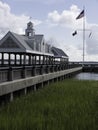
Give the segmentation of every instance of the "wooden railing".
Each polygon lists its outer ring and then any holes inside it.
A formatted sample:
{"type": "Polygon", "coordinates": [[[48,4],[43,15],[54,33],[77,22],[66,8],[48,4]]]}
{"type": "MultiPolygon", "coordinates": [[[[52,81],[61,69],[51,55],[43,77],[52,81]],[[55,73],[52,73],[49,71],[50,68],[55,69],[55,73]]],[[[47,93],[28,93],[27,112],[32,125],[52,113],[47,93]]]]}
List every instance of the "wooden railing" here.
{"type": "Polygon", "coordinates": [[[64,70],[67,69],[78,67],[81,65],[77,64],[58,64],[56,65],[43,65],[27,66],[17,66],[19,67],[15,66],[5,67],[0,67],[0,82],[12,81],[14,80],[30,77],[40,75],[51,73],[64,70]]]}

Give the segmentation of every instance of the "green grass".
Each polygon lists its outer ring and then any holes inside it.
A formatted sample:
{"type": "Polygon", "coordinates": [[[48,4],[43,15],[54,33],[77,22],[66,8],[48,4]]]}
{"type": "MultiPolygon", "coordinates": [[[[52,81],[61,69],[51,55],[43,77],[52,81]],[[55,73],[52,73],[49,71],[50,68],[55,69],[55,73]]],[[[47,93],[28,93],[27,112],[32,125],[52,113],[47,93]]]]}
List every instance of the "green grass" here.
{"type": "Polygon", "coordinates": [[[80,81],[69,79],[71,80],[66,80],[61,82],[52,84],[37,91],[38,92],[31,93],[26,96],[25,96],[18,98],[12,102],[0,108],[0,130],[98,130],[98,82],[96,81],[80,81]]]}

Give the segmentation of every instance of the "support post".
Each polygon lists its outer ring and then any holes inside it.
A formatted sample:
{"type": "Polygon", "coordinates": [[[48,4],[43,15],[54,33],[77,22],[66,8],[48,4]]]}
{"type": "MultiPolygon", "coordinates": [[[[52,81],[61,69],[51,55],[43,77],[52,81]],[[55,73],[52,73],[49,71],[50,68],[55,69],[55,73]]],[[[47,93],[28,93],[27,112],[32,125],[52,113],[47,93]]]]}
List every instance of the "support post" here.
{"type": "Polygon", "coordinates": [[[11,92],[10,95],[10,100],[12,103],[13,99],[13,92],[11,92]]]}
{"type": "Polygon", "coordinates": [[[41,84],[42,89],[44,85],[43,86],[43,81],[41,84]]]}
{"type": "Polygon", "coordinates": [[[24,93],[26,96],[27,92],[27,88],[24,88],[24,93]]]}
{"type": "Polygon", "coordinates": [[[36,91],[37,90],[36,85],[35,83],[34,87],[34,91],[36,91]]]}

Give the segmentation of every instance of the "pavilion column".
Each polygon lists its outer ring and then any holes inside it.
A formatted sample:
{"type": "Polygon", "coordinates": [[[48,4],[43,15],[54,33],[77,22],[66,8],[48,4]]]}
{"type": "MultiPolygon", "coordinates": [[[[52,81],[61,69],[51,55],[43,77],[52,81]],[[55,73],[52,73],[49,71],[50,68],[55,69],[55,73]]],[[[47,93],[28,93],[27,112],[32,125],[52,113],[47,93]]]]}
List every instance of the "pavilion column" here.
{"type": "Polygon", "coordinates": [[[63,63],[63,57],[62,59],[62,65],[63,63]]]}
{"type": "Polygon", "coordinates": [[[48,63],[49,59],[48,61],[48,55],[47,58],[47,65],[48,63]]]}
{"type": "Polygon", "coordinates": [[[24,58],[23,61],[24,63],[22,64],[26,65],[26,54],[24,54],[24,58]]]}
{"type": "Polygon", "coordinates": [[[39,64],[41,64],[41,55],[39,55],[39,64]]]}
{"type": "Polygon", "coordinates": [[[15,62],[14,62],[16,66],[17,62],[16,64],[17,57],[16,59],[17,54],[15,54],[15,62]]]}
{"type": "Polygon", "coordinates": [[[45,56],[45,59],[47,65],[47,56],[45,56]]]}
{"type": "Polygon", "coordinates": [[[31,66],[32,64],[32,54],[31,56],[31,66]]]}
{"type": "Polygon", "coordinates": [[[22,54],[20,54],[20,67],[22,64],[22,54]]]}
{"type": "Polygon", "coordinates": [[[29,53],[29,65],[31,65],[31,55],[29,53]]]}
{"type": "Polygon", "coordinates": [[[60,64],[62,64],[62,59],[60,57],[60,64]]]}
{"type": "Polygon", "coordinates": [[[11,54],[9,52],[8,57],[8,63],[10,67],[11,64],[11,54]]]}
{"type": "Polygon", "coordinates": [[[35,64],[37,64],[37,58],[35,54],[35,64]]]}
{"type": "Polygon", "coordinates": [[[51,65],[51,56],[49,56],[49,65],[51,65]]]}
{"type": "Polygon", "coordinates": [[[4,53],[2,53],[1,65],[3,66],[4,64],[4,53]]]}
{"type": "Polygon", "coordinates": [[[45,56],[43,54],[43,64],[45,64],[45,56]]]}
{"type": "Polygon", "coordinates": [[[50,65],[51,60],[49,55],[48,57],[48,64],[50,65]]]}
{"type": "Polygon", "coordinates": [[[51,64],[54,64],[54,59],[55,58],[51,57],[51,64]]]}
{"type": "Polygon", "coordinates": [[[49,55],[48,57],[48,62],[49,66],[51,62],[51,59],[49,55]]]}
{"type": "Polygon", "coordinates": [[[32,54],[32,66],[34,63],[34,56],[32,54]]]}
{"type": "Polygon", "coordinates": [[[53,57],[53,64],[55,64],[55,57],[53,57]]]}
{"type": "Polygon", "coordinates": [[[65,59],[63,57],[63,65],[65,63],[65,59]]]}
{"type": "Polygon", "coordinates": [[[55,59],[52,55],[52,64],[54,64],[54,61],[55,59]]]}
{"type": "Polygon", "coordinates": [[[46,66],[46,56],[44,54],[44,63],[46,66]]]}
{"type": "Polygon", "coordinates": [[[48,56],[46,56],[46,64],[48,64],[48,56]]]}

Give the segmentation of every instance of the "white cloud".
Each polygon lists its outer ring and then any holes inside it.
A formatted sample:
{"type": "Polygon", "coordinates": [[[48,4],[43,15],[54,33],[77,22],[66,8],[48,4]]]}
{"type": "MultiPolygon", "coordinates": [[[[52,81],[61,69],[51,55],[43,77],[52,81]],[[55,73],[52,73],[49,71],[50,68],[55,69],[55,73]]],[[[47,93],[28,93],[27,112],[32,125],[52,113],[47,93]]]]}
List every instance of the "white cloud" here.
{"type": "MultiPolygon", "coordinates": [[[[18,16],[16,16],[16,15],[11,13],[11,9],[9,5],[0,1],[0,37],[2,37],[6,32],[10,30],[11,31],[18,33],[24,33],[24,29],[26,28],[26,24],[29,20],[29,16],[27,16],[23,14],[22,14],[18,16]]],[[[42,22],[40,21],[35,19],[31,21],[35,24],[34,25],[40,24],[42,22]]]]}
{"type": "Polygon", "coordinates": [[[72,5],[70,8],[70,10],[63,10],[61,14],[56,10],[54,10],[54,11],[49,13],[48,16],[48,21],[52,24],[56,25],[63,26],[70,28],[74,28],[79,27],[79,29],[82,25],[82,19],[78,20],[80,21],[78,22],[77,23],[76,16],[79,14],[80,10],[76,5],[72,5]]]}

